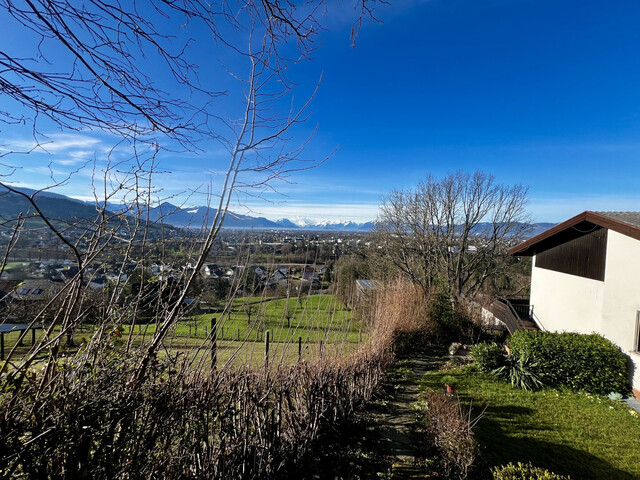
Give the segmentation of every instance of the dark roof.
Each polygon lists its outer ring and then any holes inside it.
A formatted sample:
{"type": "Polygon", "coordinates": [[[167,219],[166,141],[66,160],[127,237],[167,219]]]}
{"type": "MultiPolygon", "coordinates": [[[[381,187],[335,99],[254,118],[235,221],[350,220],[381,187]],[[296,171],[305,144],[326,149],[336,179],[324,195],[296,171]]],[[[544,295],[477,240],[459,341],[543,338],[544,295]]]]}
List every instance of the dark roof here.
{"type": "Polygon", "coordinates": [[[29,300],[41,300],[44,298],[49,297],[57,293],[61,287],[60,283],[45,279],[26,279],[18,285],[12,293],[12,297],[16,299],[29,300]]]}
{"type": "Polygon", "coordinates": [[[572,230],[585,234],[590,227],[598,226],[612,230],[640,241],[640,212],[601,212],[585,211],[531,238],[508,250],[508,254],[523,256],[531,256],[550,247],[567,241],[567,231],[572,230]]]}
{"type": "Polygon", "coordinates": [[[357,279],[356,282],[357,286],[365,290],[369,290],[374,288],[376,283],[372,280],[364,279],[357,279]]]}
{"type": "MultiPolygon", "coordinates": [[[[11,332],[29,330],[29,324],[4,323],[0,325],[0,333],[9,333],[11,332]]],[[[34,324],[30,329],[41,329],[44,327],[40,324],[34,324]]]]}
{"type": "Polygon", "coordinates": [[[640,212],[593,212],[593,213],[611,218],[611,219],[619,221],[627,224],[633,226],[640,228],[640,212]]]}

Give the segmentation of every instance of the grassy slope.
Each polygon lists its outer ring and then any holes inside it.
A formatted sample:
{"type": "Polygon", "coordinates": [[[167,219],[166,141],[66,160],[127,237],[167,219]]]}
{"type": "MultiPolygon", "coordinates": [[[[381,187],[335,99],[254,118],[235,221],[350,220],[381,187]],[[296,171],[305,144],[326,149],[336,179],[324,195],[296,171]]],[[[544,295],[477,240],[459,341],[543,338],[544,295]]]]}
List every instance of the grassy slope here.
{"type": "MultiPolygon", "coordinates": [[[[640,479],[640,416],[621,403],[602,398],[569,392],[550,390],[538,392],[527,392],[515,389],[492,376],[473,372],[458,375],[458,391],[462,402],[468,405],[471,401],[478,412],[487,404],[487,410],[475,429],[476,437],[484,447],[484,455],[490,466],[520,461],[544,467],[559,473],[571,475],[575,479],[640,479]]],[[[440,391],[443,372],[427,373],[422,381],[423,388],[440,391]]]]}
{"type": "MultiPolygon", "coordinates": [[[[240,339],[251,341],[264,338],[257,331],[261,329],[270,331],[272,340],[278,342],[296,340],[300,336],[306,341],[316,341],[323,340],[331,342],[346,340],[353,342],[358,342],[360,325],[352,319],[351,313],[333,295],[314,295],[307,297],[269,300],[261,301],[257,299],[236,299],[229,316],[224,318],[220,326],[224,329],[224,339],[237,340],[240,331],[240,339]],[[243,306],[245,302],[254,304],[250,322],[243,306]],[[290,320],[288,324],[284,314],[286,305],[290,314],[290,320]]],[[[209,325],[212,316],[220,320],[220,314],[196,316],[199,332],[209,325]]],[[[175,333],[179,336],[188,335],[189,322],[182,322],[175,333]]]]}
{"type": "MultiPolygon", "coordinates": [[[[232,354],[237,355],[238,361],[242,363],[246,361],[253,363],[263,361],[264,333],[259,333],[258,318],[264,318],[263,329],[270,331],[272,345],[271,352],[274,357],[283,356],[291,361],[297,359],[298,352],[297,339],[302,337],[304,358],[311,358],[321,353],[319,347],[313,344],[322,340],[334,345],[325,348],[325,354],[333,350],[352,351],[360,340],[360,323],[352,319],[352,313],[332,295],[312,295],[307,297],[282,299],[238,298],[234,300],[230,315],[218,324],[219,353],[218,360],[224,363],[232,354]],[[255,305],[250,324],[244,306],[247,302],[255,305]],[[283,313],[286,303],[291,314],[289,328],[283,313]],[[289,346],[282,345],[287,341],[289,346]]],[[[178,322],[174,331],[174,335],[167,339],[166,346],[169,350],[185,350],[202,346],[209,331],[212,316],[219,320],[220,314],[197,315],[191,319],[178,322]]],[[[134,326],[134,345],[140,344],[144,338],[148,339],[155,331],[155,324],[134,326]]],[[[74,332],[74,340],[77,346],[90,337],[94,329],[91,324],[74,332]]],[[[12,348],[18,337],[18,333],[5,334],[5,352],[12,348]]],[[[121,326],[120,343],[124,342],[129,332],[129,326],[121,326]]],[[[26,345],[19,350],[23,354],[29,351],[31,340],[30,332],[26,339],[26,345]]],[[[37,339],[43,337],[43,330],[37,330],[37,339]]],[[[362,341],[366,341],[366,335],[362,332],[362,341]]]]}

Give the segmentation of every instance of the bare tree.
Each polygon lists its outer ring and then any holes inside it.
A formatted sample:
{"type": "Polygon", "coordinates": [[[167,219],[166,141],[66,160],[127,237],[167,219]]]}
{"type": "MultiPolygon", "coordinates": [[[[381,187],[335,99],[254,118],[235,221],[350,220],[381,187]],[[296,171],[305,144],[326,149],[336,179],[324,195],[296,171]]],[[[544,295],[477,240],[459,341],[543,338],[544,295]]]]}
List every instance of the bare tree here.
{"type": "MultiPolygon", "coordinates": [[[[80,272],[61,295],[74,305],[65,305],[65,330],[80,320],[68,314],[81,301],[87,266],[114,247],[122,250],[122,264],[129,262],[139,265],[141,287],[150,280],[145,270],[149,253],[157,249],[151,238],[165,227],[153,227],[149,210],[162,194],[155,185],[158,159],[170,151],[186,150],[206,155],[212,139],[228,151],[228,164],[218,191],[205,192],[216,208],[189,251],[195,267],[171,285],[138,288],[136,301],[128,297],[133,319],[140,305],[154,305],[157,329],[140,364],[138,376],[145,376],[149,360],[153,357],[180,314],[182,304],[222,226],[228,208],[238,191],[254,196],[275,189],[273,182],[301,169],[310,168],[319,162],[301,157],[306,140],[292,142],[294,128],[306,120],[308,106],[316,91],[312,91],[301,103],[294,101],[294,86],[284,71],[309,54],[320,26],[318,18],[323,1],[300,4],[268,0],[212,3],[199,1],[141,2],[126,8],[118,1],[102,0],[80,4],[66,0],[1,1],[3,19],[25,34],[20,47],[6,44],[0,52],[0,87],[10,101],[8,110],[0,112],[0,122],[25,124],[34,137],[33,149],[48,147],[47,129],[53,125],[63,131],[95,129],[117,135],[116,148],[126,144],[127,159],[112,154],[95,162],[93,179],[96,208],[95,219],[71,226],[43,214],[41,191],[26,193],[11,186],[11,160],[16,153],[29,153],[7,145],[0,152],[9,168],[2,184],[10,193],[23,196],[29,203],[29,216],[38,218],[71,251],[80,272]],[[201,77],[203,49],[194,45],[207,39],[215,62],[217,53],[231,59],[224,69],[224,76],[239,86],[236,92],[228,92],[228,79],[216,88],[217,78],[201,77]],[[222,111],[216,101],[224,94],[242,106],[234,111],[222,111]],[[110,201],[122,203],[123,211],[114,213],[107,209],[110,201]],[[159,295],[163,301],[153,302],[148,296],[159,295]]],[[[108,317],[112,317],[127,287],[113,288],[108,317]]],[[[73,172],[67,178],[53,180],[43,191],[66,185],[73,172]]]]}
{"type": "MultiPolygon", "coordinates": [[[[323,425],[347,416],[359,402],[370,397],[388,356],[390,335],[376,337],[379,344],[365,347],[351,363],[278,365],[258,371],[211,365],[214,355],[201,355],[206,350],[215,351],[216,336],[231,312],[232,298],[202,341],[187,353],[171,350],[175,330],[186,317],[185,301],[220,231],[229,206],[238,190],[258,195],[273,188],[273,182],[298,169],[315,165],[300,155],[307,140],[293,143],[293,129],[305,120],[314,88],[298,104],[291,95],[295,86],[284,73],[312,50],[322,1],[300,4],[272,0],[211,3],[191,0],[134,2],[126,6],[117,1],[0,0],[2,23],[24,34],[19,43],[0,46],[0,89],[9,101],[0,122],[23,124],[35,140],[31,147],[4,145],[0,153],[6,168],[2,186],[28,203],[23,213],[5,223],[15,232],[6,248],[0,273],[24,230],[35,227],[46,233],[46,241],[63,245],[77,266],[77,273],[51,298],[31,310],[30,325],[43,324],[43,332],[26,354],[12,346],[0,368],[0,460],[0,478],[44,478],[61,475],[70,478],[273,478],[287,458],[299,458],[299,452],[317,438],[323,425]],[[75,221],[46,214],[44,191],[64,185],[71,177],[56,178],[37,192],[27,192],[12,185],[11,169],[21,167],[15,155],[47,147],[50,131],[103,131],[115,136],[113,150],[89,164],[96,207],[91,217],[75,221]],[[155,183],[161,157],[177,150],[207,154],[212,138],[229,153],[221,187],[205,191],[216,210],[197,233],[182,233],[181,256],[192,260],[188,268],[165,269],[172,261],[167,250],[169,227],[151,216],[153,205],[162,195],[155,183]],[[238,111],[220,110],[218,100],[227,93],[228,82],[218,86],[215,78],[201,76],[202,49],[194,49],[193,26],[206,30],[213,62],[220,48],[235,59],[224,67],[239,91],[229,93],[227,105],[237,101],[238,111]],[[109,285],[98,295],[91,288],[91,280],[115,257],[109,285]],[[79,349],[68,349],[64,343],[82,324],[91,324],[79,349]],[[120,202],[123,210],[111,211],[109,203],[120,202]]],[[[346,320],[332,317],[327,331],[344,330],[346,320]]],[[[359,1],[360,11],[369,13],[371,3],[359,1]]]]}
{"type": "Polygon", "coordinates": [[[440,283],[447,285],[455,295],[467,294],[472,295],[478,292],[488,278],[502,269],[508,243],[518,239],[528,227],[528,217],[526,212],[527,188],[519,184],[512,186],[496,183],[494,176],[477,170],[474,174],[457,172],[438,179],[431,176],[420,182],[415,190],[393,191],[383,199],[375,233],[376,242],[381,248],[382,260],[386,261],[416,284],[428,290],[440,283]]]}

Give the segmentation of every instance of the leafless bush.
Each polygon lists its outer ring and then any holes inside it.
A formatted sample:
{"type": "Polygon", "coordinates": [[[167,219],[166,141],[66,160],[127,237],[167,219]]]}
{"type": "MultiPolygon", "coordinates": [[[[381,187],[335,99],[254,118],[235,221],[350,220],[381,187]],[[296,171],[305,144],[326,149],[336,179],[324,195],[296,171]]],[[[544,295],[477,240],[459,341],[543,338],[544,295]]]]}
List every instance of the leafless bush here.
{"type": "Polygon", "coordinates": [[[425,397],[425,404],[422,410],[426,418],[425,419],[423,432],[429,445],[435,447],[442,465],[442,472],[446,478],[455,479],[467,479],[472,472],[478,457],[478,446],[473,436],[472,428],[480,418],[471,418],[471,410],[464,413],[459,402],[438,392],[426,392],[425,397]]]}
{"type": "Polygon", "coordinates": [[[342,421],[371,396],[389,359],[387,345],[378,337],[377,342],[366,344],[350,358],[298,363],[292,366],[281,365],[274,369],[227,368],[207,374],[196,373],[169,359],[152,361],[148,378],[138,385],[134,379],[138,360],[135,355],[127,356],[118,349],[102,354],[99,367],[84,362],[77,356],[50,373],[48,384],[43,389],[40,376],[9,374],[6,384],[12,390],[2,396],[2,412],[0,416],[0,446],[3,462],[0,472],[3,478],[151,478],[274,478],[284,466],[302,457],[324,428],[342,421]]]}

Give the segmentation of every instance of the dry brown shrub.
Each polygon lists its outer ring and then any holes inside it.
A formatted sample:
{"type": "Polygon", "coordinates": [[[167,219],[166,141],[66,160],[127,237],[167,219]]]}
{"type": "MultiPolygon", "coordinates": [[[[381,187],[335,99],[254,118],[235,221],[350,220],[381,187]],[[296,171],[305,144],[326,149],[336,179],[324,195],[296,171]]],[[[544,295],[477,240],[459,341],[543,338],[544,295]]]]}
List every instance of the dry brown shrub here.
{"type": "Polygon", "coordinates": [[[438,392],[426,392],[426,404],[424,408],[426,419],[424,431],[428,445],[435,447],[442,465],[442,472],[447,478],[466,479],[472,473],[478,457],[478,446],[473,436],[472,428],[479,418],[471,418],[470,412],[464,413],[459,402],[438,392]]]}
{"type": "Polygon", "coordinates": [[[372,302],[373,306],[371,313],[372,322],[377,328],[390,329],[396,332],[409,332],[424,329],[427,316],[428,297],[420,287],[399,279],[398,279],[377,290],[372,302]]]}
{"type": "Polygon", "coordinates": [[[392,355],[392,340],[397,317],[379,316],[370,321],[370,340],[349,356],[328,354],[313,361],[300,361],[293,365],[280,364],[269,366],[236,368],[229,365],[216,370],[194,369],[192,364],[169,357],[150,361],[146,376],[135,376],[143,351],[133,350],[128,353],[119,346],[105,347],[93,346],[93,352],[81,353],[35,377],[5,374],[4,382],[9,388],[0,395],[0,478],[175,478],[212,479],[243,478],[250,479],[279,478],[309,452],[324,431],[346,420],[358,407],[371,398],[392,355]],[[100,361],[90,362],[89,353],[100,361]]]}

